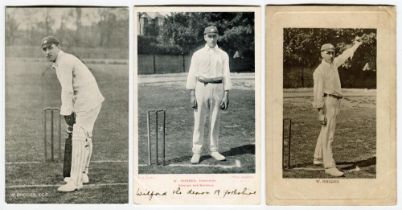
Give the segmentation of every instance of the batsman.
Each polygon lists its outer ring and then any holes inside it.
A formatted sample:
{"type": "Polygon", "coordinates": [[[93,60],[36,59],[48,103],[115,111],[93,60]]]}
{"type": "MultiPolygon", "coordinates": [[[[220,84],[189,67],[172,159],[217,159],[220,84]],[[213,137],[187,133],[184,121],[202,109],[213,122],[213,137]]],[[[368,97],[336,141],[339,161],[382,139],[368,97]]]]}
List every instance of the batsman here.
{"type": "Polygon", "coordinates": [[[57,189],[60,192],[70,192],[81,189],[85,183],[89,183],[88,169],[93,147],[92,138],[92,133],[95,122],[101,109],[104,98],[99,89],[94,76],[87,66],[79,59],[75,56],[61,50],[59,40],[52,36],[48,36],[42,39],[41,47],[45,56],[52,64],[52,69],[54,69],[61,86],[61,102],[60,115],[64,116],[65,121],[69,127],[73,127],[72,136],[72,151],[70,176],[65,179],[66,183],[57,189]]]}
{"type": "Polygon", "coordinates": [[[218,36],[218,30],[216,26],[212,25],[204,28],[204,39],[206,43],[204,47],[198,50],[193,54],[186,85],[186,89],[190,90],[190,99],[191,105],[194,110],[194,121],[193,144],[192,150],[193,155],[190,161],[193,164],[198,164],[200,161],[202,148],[204,141],[204,132],[207,116],[209,116],[209,148],[211,157],[219,161],[223,161],[227,159],[219,151],[219,140],[220,110],[227,110],[229,105],[229,92],[232,85],[230,77],[229,58],[228,54],[217,46],[218,36]]]}

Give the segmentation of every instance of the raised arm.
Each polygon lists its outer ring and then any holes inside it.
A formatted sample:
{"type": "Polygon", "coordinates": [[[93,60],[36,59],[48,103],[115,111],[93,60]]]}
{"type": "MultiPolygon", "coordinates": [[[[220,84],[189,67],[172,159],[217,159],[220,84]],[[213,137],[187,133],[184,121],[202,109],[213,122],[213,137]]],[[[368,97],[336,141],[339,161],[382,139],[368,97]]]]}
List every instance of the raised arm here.
{"type": "Polygon", "coordinates": [[[353,46],[347,49],[341,54],[334,59],[334,63],[336,67],[338,67],[345,63],[345,62],[348,58],[352,58],[354,54],[354,53],[358,47],[362,44],[361,38],[360,37],[356,37],[354,41],[354,42],[353,46]]]}

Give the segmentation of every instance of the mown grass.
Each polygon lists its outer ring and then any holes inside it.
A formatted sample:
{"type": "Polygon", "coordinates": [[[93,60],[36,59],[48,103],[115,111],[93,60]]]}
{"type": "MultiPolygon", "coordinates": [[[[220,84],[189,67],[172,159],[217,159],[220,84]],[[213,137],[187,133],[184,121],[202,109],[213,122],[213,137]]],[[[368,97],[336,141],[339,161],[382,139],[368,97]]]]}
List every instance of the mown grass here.
{"type": "MultiPolygon", "coordinates": [[[[6,61],[6,99],[5,103],[6,109],[5,127],[6,131],[6,162],[44,161],[43,122],[42,109],[47,106],[60,107],[60,86],[54,72],[50,70],[46,71],[48,63],[23,61],[9,57],[6,61]]],[[[97,80],[102,93],[106,99],[94,127],[94,149],[92,160],[119,160],[128,161],[128,65],[90,65],[97,80]]],[[[6,166],[6,190],[8,185],[23,184],[29,185],[33,183],[42,184],[59,184],[63,179],[59,176],[62,172],[61,165],[56,169],[49,164],[37,164],[30,166],[10,165],[6,166]],[[42,179],[41,177],[49,173],[54,175],[53,179],[42,179]]],[[[37,202],[53,203],[74,202],[98,203],[107,202],[128,202],[128,193],[117,193],[115,187],[107,187],[101,191],[93,190],[86,190],[73,194],[67,199],[63,199],[61,195],[56,196],[52,195],[37,202]],[[104,197],[108,194],[117,196],[104,197]]],[[[128,182],[128,164],[109,164],[105,163],[104,167],[109,170],[106,174],[98,170],[99,166],[89,170],[94,184],[104,182],[106,176],[116,177],[115,182],[128,182]]],[[[6,197],[8,202],[35,202],[35,199],[31,200],[27,198],[11,198],[9,193],[17,190],[7,190],[6,197]]],[[[65,125],[63,121],[62,126],[63,139],[67,136],[64,131],[65,125]]],[[[127,192],[127,185],[119,189],[127,192]]],[[[45,189],[52,193],[57,189],[45,189]]],[[[64,145],[64,139],[62,141],[62,150],[64,145]]],[[[30,189],[33,191],[41,189],[30,189]]]]}
{"type": "MultiPolygon", "coordinates": [[[[341,103],[341,111],[337,118],[335,137],[333,145],[334,160],[339,164],[346,163],[349,168],[340,168],[346,170],[358,166],[362,169],[358,172],[347,173],[344,178],[375,178],[376,174],[375,162],[376,152],[376,121],[375,96],[354,96],[352,97],[346,97],[341,103]]],[[[309,97],[285,97],[283,114],[284,118],[292,118],[291,163],[292,167],[303,166],[311,166],[312,164],[314,151],[316,143],[320,130],[320,125],[317,119],[317,111],[313,109],[311,103],[313,98],[309,97]]],[[[287,178],[314,178],[327,177],[323,171],[306,171],[284,170],[283,176],[287,178]]],[[[285,145],[287,145],[288,129],[285,125],[285,145]]],[[[284,160],[287,161],[286,155],[284,160]]]]}
{"type": "MultiPolygon", "coordinates": [[[[184,86],[152,85],[141,84],[139,87],[139,138],[139,164],[146,164],[148,156],[147,147],[147,110],[163,108],[167,110],[166,131],[166,159],[168,163],[174,163],[189,164],[192,153],[193,111],[190,106],[188,92],[184,86]]],[[[235,89],[230,91],[230,108],[226,111],[222,112],[221,119],[220,140],[219,144],[221,152],[226,155],[228,160],[219,164],[231,165],[236,159],[240,160],[242,167],[231,169],[213,168],[181,167],[145,166],[139,168],[139,173],[178,174],[209,173],[255,173],[255,150],[254,146],[255,140],[255,103],[253,90],[239,90],[235,89]]],[[[218,164],[208,154],[208,139],[206,134],[204,145],[204,157],[201,164],[218,164]]],[[[154,137],[155,123],[154,118],[151,118],[152,125],[151,130],[154,137]]],[[[208,128],[204,131],[208,135],[208,128]]],[[[155,155],[155,150],[153,146],[153,155],[155,155]]]]}

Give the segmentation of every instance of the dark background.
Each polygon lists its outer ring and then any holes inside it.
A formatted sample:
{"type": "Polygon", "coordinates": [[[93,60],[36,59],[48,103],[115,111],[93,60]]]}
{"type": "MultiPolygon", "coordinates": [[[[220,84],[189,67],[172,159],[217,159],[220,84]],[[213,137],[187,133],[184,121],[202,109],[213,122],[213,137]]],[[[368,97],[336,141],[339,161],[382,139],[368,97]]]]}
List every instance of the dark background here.
{"type": "Polygon", "coordinates": [[[341,82],[343,88],[376,88],[376,51],[377,47],[376,36],[376,29],[359,29],[341,28],[337,29],[317,28],[284,28],[283,59],[284,88],[292,88],[313,87],[313,81],[312,74],[321,61],[320,49],[323,44],[328,43],[332,43],[336,48],[336,56],[340,54],[346,49],[352,46],[354,38],[357,36],[362,36],[363,43],[355,52],[353,58],[349,60],[342,66],[338,69],[339,71],[341,82]]]}
{"type": "Polygon", "coordinates": [[[188,72],[192,53],[205,45],[204,37],[203,33],[206,26],[213,25],[217,26],[219,33],[218,46],[229,54],[231,72],[255,72],[254,57],[254,13],[250,12],[198,12],[158,13],[153,12],[151,13],[139,13],[138,36],[138,52],[139,56],[138,63],[139,74],[166,73],[188,72]]]}

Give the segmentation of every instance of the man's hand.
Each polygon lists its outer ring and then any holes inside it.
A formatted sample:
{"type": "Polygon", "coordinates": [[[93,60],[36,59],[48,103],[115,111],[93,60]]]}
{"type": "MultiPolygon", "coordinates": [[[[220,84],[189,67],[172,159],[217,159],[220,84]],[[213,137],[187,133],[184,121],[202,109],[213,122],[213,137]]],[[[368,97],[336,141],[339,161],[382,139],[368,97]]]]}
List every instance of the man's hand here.
{"type": "Polygon", "coordinates": [[[73,132],[73,126],[68,126],[66,131],[69,135],[70,134],[73,132]]]}
{"type": "Polygon", "coordinates": [[[64,118],[68,126],[73,126],[75,123],[75,113],[73,113],[69,115],[65,115],[64,118]]]}
{"type": "Polygon", "coordinates": [[[354,40],[354,45],[361,45],[362,43],[362,37],[356,36],[354,40]]]}
{"type": "Polygon", "coordinates": [[[221,101],[220,106],[222,110],[227,110],[229,105],[229,96],[228,91],[225,91],[224,95],[221,101]]]}
{"type": "Polygon", "coordinates": [[[318,114],[318,120],[320,121],[321,125],[322,125],[326,126],[327,122],[327,120],[325,114],[324,114],[322,109],[319,109],[318,114]]]}
{"type": "Polygon", "coordinates": [[[195,90],[191,90],[190,97],[190,102],[191,106],[193,109],[197,109],[198,106],[197,101],[195,95],[195,90]]]}

